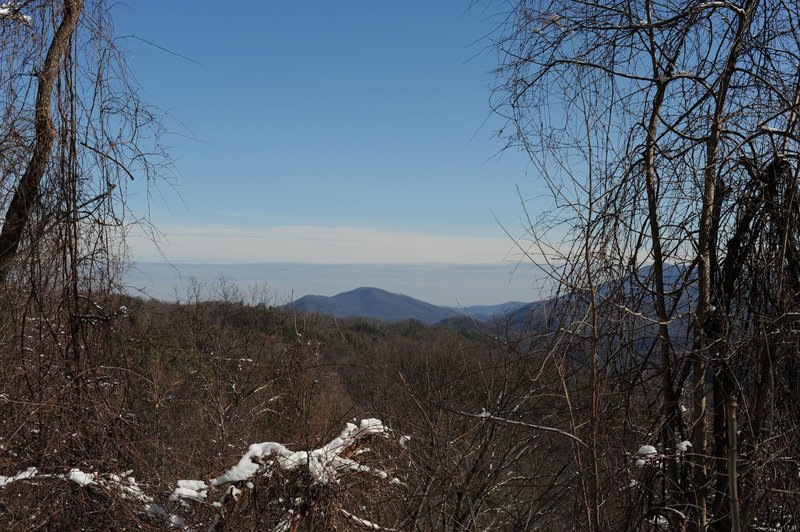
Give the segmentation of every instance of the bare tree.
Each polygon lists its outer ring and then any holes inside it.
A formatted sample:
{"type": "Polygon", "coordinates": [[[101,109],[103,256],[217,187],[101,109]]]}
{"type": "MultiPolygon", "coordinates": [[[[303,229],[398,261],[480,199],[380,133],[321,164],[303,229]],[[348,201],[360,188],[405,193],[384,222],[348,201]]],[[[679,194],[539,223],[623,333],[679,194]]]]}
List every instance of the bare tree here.
{"type": "Polygon", "coordinates": [[[4,213],[0,230],[0,343],[0,386],[9,399],[0,415],[7,432],[5,441],[16,449],[18,458],[3,465],[10,467],[23,463],[47,465],[55,436],[75,425],[74,438],[58,439],[60,460],[120,452],[112,428],[125,408],[125,397],[108,398],[100,389],[102,368],[118,363],[120,357],[111,349],[114,327],[126,316],[114,299],[121,265],[125,258],[124,235],[137,220],[130,216],[125,202],[128,186],[134,178],[145,186],[167,160],[158,139],[161,132],[156,113],[140,101],[113,32],[107,4],[102,0],[22,0],[0,4],[0,212],[4,213]]]}
{"type": "Polygon", "coordinates": [[[123,234],[124,202],[127,182],[135,177],[148,181],[166,158],[158,142],[160,128],[156,114],[140,101],[115,40],[107,6],[102,0],[28,0],[3,4],[6,15],[0,17],[2,56],[0,79],[3,89],[0,129],[2,195],[0,204],[5,214],[0,235],[0,281],[5,285],[14,268],[15,259],[23,252],[27,256],[46,243],[69,248],[66,259],[72,277],[87,264],[98,259],[98,247],[119,254],[115,238],[123,234]]]}
{"type": "Polygon", "coordinates": [[[740,2],[593,2],[554,0],[510,2],[496,37],[502,60],[495,108],[509,119],[507,143],[523,148],[575,225],[556,236],[573,235],[574,249],[562,249],[570,275],[562,279],[581,315],[590,317],[592,410],[588,421],[590,456],[587,526],[598,531],[614,524],[612,490],[599,488],[614,476],[612,454],[623,452],[609,398],[616,388],[646,406],[648,427],[640,436],[659,446],[659,491],[649,490],[640,511],[628,504],[628,523],[667,522],[696,530],[738,530],[793,518],[798,497],[791,452],[798,437],[793,407],[774,400],[792,389],[781,373],[795,367],[798,338],[792,327],[800,278],[797,266],[798,89],[800,84],[798,6],[791,2],[744,0],[740,2]],[[657,398],[645,388],[650,379],[659,380],[657,398]],[[628,369],[639,371],[642,387],[638,389],[628,369]]]}
{"type": "Polygon", "coordinates": [[[52,94],[62,61],[70,45],[83,5],[82,0],[71,0],[64,3],[62,19],[50,42],[43,64],[36,76],[38,80],[35,102],[33,126],[33,146],[31,158],[20,179],[7,210],[0,238],[0,282],[4,282],[7,276],[10,263],[16,254],[24,229],[29,223],[32,209],[37,199],[42,180],[50,160],[52,147],[57,133],[51,116],[52,94]]]}

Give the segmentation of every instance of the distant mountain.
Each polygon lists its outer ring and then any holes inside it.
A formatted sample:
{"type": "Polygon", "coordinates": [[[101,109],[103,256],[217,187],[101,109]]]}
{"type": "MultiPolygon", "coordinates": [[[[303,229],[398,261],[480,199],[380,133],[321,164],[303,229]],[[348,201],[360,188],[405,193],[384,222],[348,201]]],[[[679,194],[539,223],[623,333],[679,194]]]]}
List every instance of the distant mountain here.
{"type": "Polygon", "coordinates": [[[369,287],[364,287],[330,297],[313,295],[305,296],[286,306],[299,311],[324,314],[340,317],[368,317],[390,322],[411,319],[415,319],[427,324],[432,324],[461,314],[456,310],[427,303],[404,295],[392,293],[381,289],[369,287]]]}
{"type": "Polygon", "coordinates": [[[492,321],[494,318],[501,317],[511,314],[528,305],[529,303],[514,301],[495,305],[475,305],[467,307],[453,309],[461,315],[465,315],[476,320],[483,321],[492,321]]]}
{"type": "Polygon", "coordinates": [[[504,315],[524,307],[526,303],[512,302],[496,305],[479,305],[462,308],[443,307],[424,302],[408,296],[370,287],[363,287],[333,296],[308,295],[300,298],[284,307],[304,312],[324,314],[342,318],[349,317],[365,317],[390,322],[414,319],[430,325],[449,320],[465,318],[469,321],[473,320],[489,322],[497,315],[504,315]]]}
{"type": "MultiPolygon", "coordinates": [[[[524,305],[505,314],[505,321],[510,330],[518,332],[525,331],[554,331],[578,320],[588,311],[588,303],[584,300],[574,299],[574,294],[560,296],[524,305]],[[570,308],[567,314],[558,310],[570,308]]],[[[631,315],[639,315],[641,319],[639,334],[646,339],[657,335],[658,322],[653,298],[646,288],[652,284],[653,269],[651,265],[647,265],[615,281],[601,284],[598,288],[599,300],[613,299],[620,297],[620,290],[630,298],[628,304],[633,309],[631,315]]],[[[663,275],[665,290],[670,294],[667,298],[669,312],[673,318],[669,325],[671,334],[675,337],[686,337],[688,324],[688,318],[696,303],[697,284],[690,281],[695,278],[686,265],[668,263],[663,266],[663,275]],[[687,275],[690,282],[686,284],[687,275]]],[[[601,313],[598,324],[601,329],[618,326],[616,315],[608,316],[601,313]]]]}

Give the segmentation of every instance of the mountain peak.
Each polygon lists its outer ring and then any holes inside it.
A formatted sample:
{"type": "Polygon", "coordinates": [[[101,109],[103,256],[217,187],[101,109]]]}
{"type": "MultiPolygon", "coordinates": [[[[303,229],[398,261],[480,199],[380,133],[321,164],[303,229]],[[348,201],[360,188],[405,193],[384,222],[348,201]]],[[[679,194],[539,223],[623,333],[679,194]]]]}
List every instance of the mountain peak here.
{"type": "Polygon", "coordinates": [[[374,295],[381,294],[398,295],[382,289],[374,287],[359,287],[352,290],[338,294],[332,297],[342,296],[350,294],[357,295],[374,295]]]}
{"type": "Polygon", "coordinates": [[[433,305],[404,295],[392,293],[385,290],[373,287],[360,287],[353,290],[329,297],[311,295],[300,298],[288,306],[297,310],[308,312],[327,314],[339,317],[369,317],[387,321],[401,321],[409,319],[415,319],[430,324],[437,322],[457,314],[454,310],[433,305]]]}
{"type": "Polygon", "coordinates": [[[391,322],[414,319],[430,325],[449,318],[474,314],[475,319],[488,320],[506,305],[517,307],[523,304],[511,304],[476,307],[473,313],[470,308],[460,309],[437,306],[405,295],[394,293],[375,287],[361,287],[332,296],[307,295],[286,306],[299,311],[326,314],[341,318],[352,317],[367,317],[391,322]]]}

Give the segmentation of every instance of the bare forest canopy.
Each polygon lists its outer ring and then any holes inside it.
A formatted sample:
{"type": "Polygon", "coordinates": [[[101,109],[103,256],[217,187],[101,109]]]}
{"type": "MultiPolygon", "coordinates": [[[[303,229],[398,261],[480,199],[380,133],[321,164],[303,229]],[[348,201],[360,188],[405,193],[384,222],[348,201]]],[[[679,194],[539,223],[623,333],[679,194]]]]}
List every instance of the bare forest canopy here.
{"type": "Polygon", "coordinates": [[[488,40],[500,57],[491,108],[508,121],[500,136],[510,149],[523,150],[553,196],[550,212],[523,212],[528,236],[516,243],[526,256],[548,259],[547,272],[556,287],[554,297],[526,308],[525,327],[429,327],[415,321],[385,324],[364,320],[340,320],[279,309],[222,287],[217,301],[153,302],[124,296],[120,283],[126,260],[125,235],[147,218],[127,208],[128,186],[156,181],[168,162],[157,111],[145,105],[113,37],[113,24],[104,0],[22,0],[0,3],[0,292],[0,526],[5,529],[151,528],[313,530],[797,530],[800,522],[800,358],[800,233],[798,131],[800,103],[800,4],[776,0],[583,2],[566,0],[491,2],[485,6],[499,24],[488,40]]]}

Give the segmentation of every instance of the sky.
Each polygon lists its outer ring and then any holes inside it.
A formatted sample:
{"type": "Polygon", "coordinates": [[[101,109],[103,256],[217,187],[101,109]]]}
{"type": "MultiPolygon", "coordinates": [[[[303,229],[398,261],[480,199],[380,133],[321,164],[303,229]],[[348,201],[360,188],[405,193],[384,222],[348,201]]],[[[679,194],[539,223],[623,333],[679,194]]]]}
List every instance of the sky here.
{"type": "Polygon", "coordinates": [[[148,194],[144,187],[131,189],[133,207],[146,213],[164,236],[157,248],[142,237],[130,239],[134,259],[141,262],[204,263],[427,264],[508,264],[506,277],[520,258],[501,224],[514,235],[522,232],[522,211],[517,186],[527,199],[539,194],[524,155],[504,148],[496,133],[504,124],[489,108],[498,57],[487,38],[499,21],[488,2],[469,9],[469,2],[297,2],[257,1],[232,3],[227,10],[220,2],[136,0],[112,5],[117,43],[127,51],[129,66],[139,82],[144,100],[162,109],[174,166],[166,180],[148,194]]]}

